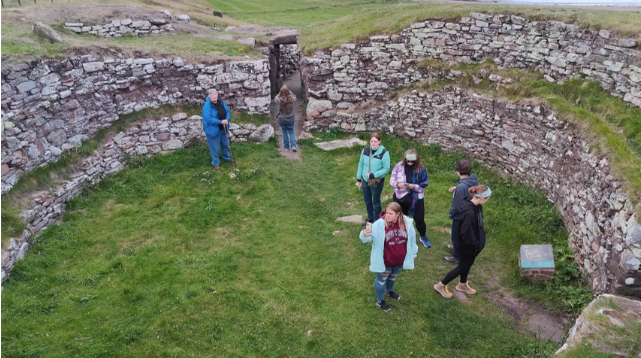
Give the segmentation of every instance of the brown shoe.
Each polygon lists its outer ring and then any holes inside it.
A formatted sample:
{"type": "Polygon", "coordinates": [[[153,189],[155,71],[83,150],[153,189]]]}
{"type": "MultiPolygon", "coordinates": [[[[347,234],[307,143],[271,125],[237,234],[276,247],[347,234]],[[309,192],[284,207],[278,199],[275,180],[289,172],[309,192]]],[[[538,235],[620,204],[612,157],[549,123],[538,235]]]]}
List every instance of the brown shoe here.
{"type": "Polygon", "coordinates": [[[473,295],[474,293],[475,295],[477,291],[469,286],[467,283],[463,284],[464,283],[460,283],[454,288],[458,291],[473,295]]]}
{"type": "Polygon", "coordinates": [[[237,162],[233,159],[232,159],[228,162],[230,163],[234,163],[237,162]]]}
{"type": "Polygon", "coordinates": [[[446,249],[449,253],[453,253],[454,249],[453,245],[449,244],[447,246],[446,244],[446,249]]]}
{"type": "Polygon", "coordinates": [[[458,265],[458,260],[457,260],[452,256],[447,256],[449,257],[444,257],[444,261],[448,262],[449,263],[454,265],[458,265]]]}
{"type": "Polygon", "coordinates": [[[214,166],[214,168],[213,166],[214,170],[220,170],[220,166],[214,166]]]}
{"type": "Polygon", "coordinates": [[[435,286],[434,284],[434,289],[445,298],[449,299],[452,298],[453,294],[450,292],[449,291],[446,285],[444,285],[440,282],[438,282],[435,286]]]}

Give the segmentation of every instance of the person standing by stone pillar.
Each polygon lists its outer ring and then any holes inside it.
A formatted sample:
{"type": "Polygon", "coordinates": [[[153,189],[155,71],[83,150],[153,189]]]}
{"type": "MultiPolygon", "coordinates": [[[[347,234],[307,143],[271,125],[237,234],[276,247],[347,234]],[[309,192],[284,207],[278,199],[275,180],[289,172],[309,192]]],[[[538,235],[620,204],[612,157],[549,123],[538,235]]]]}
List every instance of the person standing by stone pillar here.
{"type": "Polygon", "coordinates": [[[296,100],[296,96],[290,91],[286,85],[283,85],[278,94],[274,99],[278,110],[277,120],[281,128],[283,135],[283,147],[286,152],[291,147],[293,152],[297,152],[294,130],[295,118],[294,107],[294,103],[296,100]]]}
{"type": "Polygon", "coordinates": [[[203,126],[206,136],[211,158],[211,164],[215,170],[220,170],[219,149],[222,153],[223,160],[227,162],[233,163],[234,161],[231,157],[229,145],[228,128],[231,116],[230,110],[224,100],[218,98],[218,93],[216,89],[211,89],[202,110],[202,118],[203,126]]]}

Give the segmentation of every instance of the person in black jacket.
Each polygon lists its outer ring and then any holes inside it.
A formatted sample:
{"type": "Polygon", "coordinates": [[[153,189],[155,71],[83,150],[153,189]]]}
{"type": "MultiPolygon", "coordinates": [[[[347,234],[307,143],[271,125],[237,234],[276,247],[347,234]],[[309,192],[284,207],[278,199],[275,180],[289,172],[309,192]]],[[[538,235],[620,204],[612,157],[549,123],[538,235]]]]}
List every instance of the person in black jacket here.
{"type": "Polygon", "coordinates": [[[452,269],[441,281],[434,285],[434,289],[445,298],[451,298],[452,294],[446,286],[457,277],[460,276],[459,284],[454,289],[469,294],[475,294],[476,290],[470,287],[467,281],[469,272],[476,258],[483,249],[485,245],[485,232],[484,228],[482,206],[490,199],[492,192],[488,186],[484,185],[470,187],[469,192],[471,199],[462,202],[456,218],[459,222],[458,233],[455,246],[460,256],[460,259],[456,268],[452,269]]]}
{"type": "Polygon", "coordinates": [[[453,194],[452,204],[449,213],[449,218],[452,219],[451,234],[451,245],[446,246],[447,250],[453,255],[444,257],[444,260],[449,263],[456,265],[460,258],[455,246],[458,232],[459,223],[456,218],[460,210],[461,203],[466,200],[470,200],[469,189],[470,187],[478,185],[478,181],[476,175],[471,173],[471,164],[469,160],[464,159],[457,161],[455,169],[459,179],[457,186],[449,188],[449,192],[453,194]]]}

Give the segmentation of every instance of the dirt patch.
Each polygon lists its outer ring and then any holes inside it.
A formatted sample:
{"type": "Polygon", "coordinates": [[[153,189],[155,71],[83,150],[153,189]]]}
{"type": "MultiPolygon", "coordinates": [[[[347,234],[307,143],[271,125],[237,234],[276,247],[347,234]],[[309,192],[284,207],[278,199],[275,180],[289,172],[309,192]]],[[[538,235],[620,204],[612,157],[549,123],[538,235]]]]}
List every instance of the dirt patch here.
{"type": "Polygon", "coordinates": [[[470,300],[465,293],[459,291],[455,289],[454,289],[451,291],[455,298],[456,297],[459,301],[464,302],[469,302],[470,300]]]}
{"type": "Polygon", "coordinates": [[[498,292],[487,293],[487,296],[515,319],[521,331],[534,333],[539,340],[551,340],[558,343],[562,341],[569,321],[564,317],[547,312],[543,307],[536,303],[523,299],[516,298],[509,292],[503,288],[498,286],[499,280],[496,275],[491,275],[490,279],[484,283],[489,287],[498,287],[498,292]]]}
{"type": "Polygon", "coordinates": [[[451,228],[449,227],[437,227],[436,229],[437,231],[449,234],[451,234],[451,228]]]}

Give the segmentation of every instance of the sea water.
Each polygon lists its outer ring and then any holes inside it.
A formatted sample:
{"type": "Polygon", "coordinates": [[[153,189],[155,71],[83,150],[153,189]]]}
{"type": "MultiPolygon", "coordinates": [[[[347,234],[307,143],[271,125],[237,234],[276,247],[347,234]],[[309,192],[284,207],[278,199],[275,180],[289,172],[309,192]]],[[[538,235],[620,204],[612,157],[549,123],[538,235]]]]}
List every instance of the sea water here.
{"type": "Polygon", "coordinates": [[[617,1],[609,0],[478,0],[478,2],[514,4],[519,5],[535,5],[556,6],[554,5],[563,6],[588,6],[611,7],[624,7],[637,8],[641,9],[641,0],[615,0],[617,1]]]}

